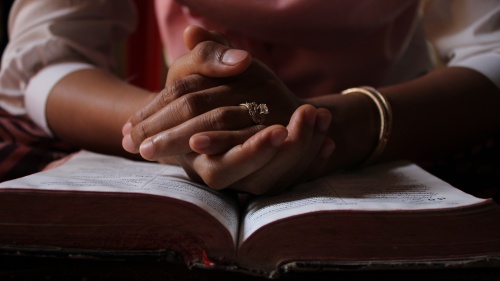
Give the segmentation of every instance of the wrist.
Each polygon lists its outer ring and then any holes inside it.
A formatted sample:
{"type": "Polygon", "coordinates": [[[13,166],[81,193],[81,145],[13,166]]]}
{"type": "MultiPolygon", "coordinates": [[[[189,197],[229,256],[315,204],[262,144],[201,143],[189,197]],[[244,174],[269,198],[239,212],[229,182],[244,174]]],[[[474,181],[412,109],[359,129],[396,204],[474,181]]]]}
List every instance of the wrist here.
{"type": "Polygon", "coordinates": [[[374,88],[366,86],[352,88],[342,91],[341,95],[354,94],[352,93],[362,94],[371,99],[376,106],[379,114],[379,131],[377,143],[376,145],[366,159],[362,162],[360,166],[368,165],[372,163],[377,161],[380,156],[384,151],[386,146],[389,139],[392,128],[392,120],[393,116],[391,107],[389,102],[379,91],[374,88]]]}

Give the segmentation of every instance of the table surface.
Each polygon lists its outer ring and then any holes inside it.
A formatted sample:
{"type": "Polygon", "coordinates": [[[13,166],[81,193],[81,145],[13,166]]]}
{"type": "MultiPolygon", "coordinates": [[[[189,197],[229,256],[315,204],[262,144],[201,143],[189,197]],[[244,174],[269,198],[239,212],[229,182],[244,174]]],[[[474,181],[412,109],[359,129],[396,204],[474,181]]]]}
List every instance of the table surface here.
{"type": "MultiPolygon", "coordinates": [[[[234,272],[226,272],[217,270],[189,269],[183,264],[168,262],[164,260],[143,259],[135,260],[107,260],[64,258],[48,258],[16,256],[0,256],[0,280],[49,280],[53,281],[64,280],[90,281],[97,280],[128,280],[132,281],[145,280],[160,280],[164,281],[173,280],[222,280],[257,281],[270,280],[265,278],[252,276],[234,272]]],[[[470,269],[410,270],[406,271],[395,270],[381,271],[322,272],[320,273],[285,276],[282,280],[364,280],[368,279],[387,280],[492,280],[500,280],[500,268],[476,268],[470,269]]]]}

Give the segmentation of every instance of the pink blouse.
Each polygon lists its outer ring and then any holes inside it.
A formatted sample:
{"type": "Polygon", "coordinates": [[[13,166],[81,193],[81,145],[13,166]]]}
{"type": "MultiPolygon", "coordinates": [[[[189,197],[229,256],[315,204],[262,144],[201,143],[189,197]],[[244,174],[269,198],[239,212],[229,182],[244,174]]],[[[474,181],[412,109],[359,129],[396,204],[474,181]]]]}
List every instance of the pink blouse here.
{"type": "MultiPolygon", "coordinates": [[[[244,49],[273,69],[291,90],[301,97],[311,97],[339,91],[348,87],[363,85],[379,86],[388,81],[388,75],[395,64],[404,54],[405,49],[417,30],[417,17],[418,1],[407,1],[393,0],[384,2],[365,0],[356,1],[334,0],[325,1],[313,0],[281,0],[247,1],[222,0],[216,1],[192,0],[174,1],[156,0],[157,17],[162,38],[168,54],[168,60],[171,61],[187,51],[183,43],[182,32],[190,23],[224,33],[235,48],[244,49]]],[[[425,47],[424,39],[420,36],[420,45],[425,47]]],[[[430,61],[424,57],[424,61],[430,61]]]]}

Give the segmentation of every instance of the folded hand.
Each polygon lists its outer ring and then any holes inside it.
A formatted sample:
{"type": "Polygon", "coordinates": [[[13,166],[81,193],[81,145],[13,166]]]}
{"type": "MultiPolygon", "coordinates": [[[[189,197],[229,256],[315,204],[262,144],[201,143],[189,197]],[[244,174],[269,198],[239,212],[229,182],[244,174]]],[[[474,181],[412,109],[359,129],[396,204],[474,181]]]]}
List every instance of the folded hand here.
{"type": "Polygon", "coordinates": [[[149,104],[130,118],[129,122],[124,128],[123,148],[132,153],[140,153],[147,160],[157,160],[167,157],[191,152],[189,145],[189,137],[200,132],[227,130],[241,130],[239,134],[234,135],[231,142],[226,142],[226,149],[242,143],[263,126],[256,127],[247,108],[239,104],[250,102],[266,104],[270,111],[263,124],[267,125],[276,124],[286,125],[294,111],[302,104],[287,87],[269,69],[259,62],[252,59],[247,52],[228,47],[221,36],[195,27],[186,30],[186,45],[192,48],[190,52],[176,60],[169,70],[165,89],[149,104]]]}

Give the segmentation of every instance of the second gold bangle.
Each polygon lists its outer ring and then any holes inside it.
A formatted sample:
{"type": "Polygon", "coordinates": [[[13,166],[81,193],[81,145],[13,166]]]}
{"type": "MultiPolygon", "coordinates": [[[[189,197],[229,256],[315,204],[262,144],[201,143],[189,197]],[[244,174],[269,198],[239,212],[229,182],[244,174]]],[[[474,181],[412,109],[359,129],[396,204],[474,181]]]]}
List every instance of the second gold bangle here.
{"type": "Polygon", "coordinates": [[[388,101],[381,93],[374,88],[366,86],[351,88],[341,91],[341,94],[361,93],[371,98],[376,105],[379,112],[380,118],[380,128],[377,145],[375,147],[369,155],[366,160],[363,161],[361,165],[367,165],[377,160],[384,150],[386,146],[389,139],[392,126],[392,110],[388,101]]]}

